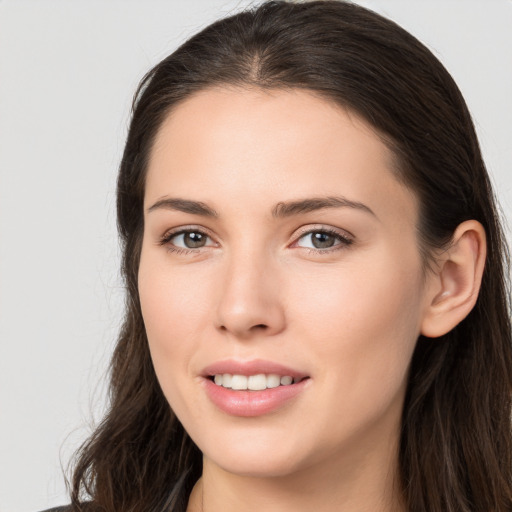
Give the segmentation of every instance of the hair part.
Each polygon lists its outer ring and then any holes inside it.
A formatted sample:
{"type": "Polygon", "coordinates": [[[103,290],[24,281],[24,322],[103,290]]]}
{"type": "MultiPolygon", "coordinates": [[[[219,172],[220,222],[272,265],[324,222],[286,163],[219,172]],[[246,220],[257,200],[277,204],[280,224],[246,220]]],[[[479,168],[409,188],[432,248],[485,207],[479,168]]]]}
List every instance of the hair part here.
{"type": "Polygon", "coordinates": [[[164,120],[176,106],[199,91],[216,86],[306,90],[358,114],[374,128],[396,157],[398,178],[416,194],[420,205],[419,244],[426,263],[434,249],[448,245],[458,224],[474,218],[484,225],[487,236],[488,254],[480,295],[472,312],[452,331],[438,339],[419,338],[412,362],[403,413],[399,453],[399,481],[406,509],[416,512],[468,512],[478,510],[509,511],[512,507],[512,471],[511,408],[512,370],[510,311],[506,286],[508,257],[492,190],[469,111],[452,77],[426,47],[396,24],[367,9],[344,1],[324,0],[306,2],[272,1],[216,22],[194,36],[144,76],[135,96],[130,128],[119,172],[117,194],[118,227],[123,248],[122,269],[127,291],[125,319],[111,365],[110,406],[108,414],[80,451],[73,478],[72,501],[74,510],[84,510],[83,500],[89,497],[99,511],[185,511],[190,490],[201,473],[201,453],[184,430],[163,395],[152,366],[139,300],[137,278],[144,225],[143,208],[145,175],[155,137],[164,120]]]}

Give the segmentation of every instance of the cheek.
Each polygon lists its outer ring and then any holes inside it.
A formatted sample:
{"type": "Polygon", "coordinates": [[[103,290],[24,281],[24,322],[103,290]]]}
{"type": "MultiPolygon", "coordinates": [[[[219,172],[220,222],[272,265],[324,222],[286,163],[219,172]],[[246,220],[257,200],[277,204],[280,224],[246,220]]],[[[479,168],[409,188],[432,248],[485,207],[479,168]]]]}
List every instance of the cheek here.
{"type": "Polygon", "coordinates": [[[186,333],[190,336],[201,328],[206,307],[209,282],[194,269],[170,266],[168,255],[162,250],[157,251],[143,247],[138,277],[138,286],[143,317],[150,344],[165,344],[171,350],[180,345],[175,343],[186,333]]]}
{"type": "Polygon", "coordinates": [[[169,266],[164,257],[160,258],[145,254],[143,249],[139,271],[138,284],[142,312],[151,355],[156,374],[167,400],[174,405],[181,395],[180,386],[189,380],[182,378],[191,376],[190,362],[198,346],[200,334],[204,327],[204,302],[198,301],[198,294],[193,281],[183,273],[170,271],[169,266]]]}
{"type": "Polygon", "coordinates": [[[290,286],[289,295],[294,298],[289,308],[298,310],[292,316],[304,319],[304,323],[319,334],[323,331],[330,330],[333,337],[342,342],[354,338],[367,339],[371,334],[382,333],[378,337],[372,336],[375,342],[395,332],[402,332],[411,328],[419,331],[419,319],[421,314],[422,284],[420,267],[416,265],[389,264],[381,256],[370,260],[367,265],[363,260],[359,265],[349,265],[340,269],[321,269],[317,272],[297,273],[298,278],[290,286]]]}
{"type": "Polygon", "coordinates": [[[422,302],[420,267],[415,264],[392,264],[398,259],[381,256],[379,260],[373,259],[373,265],[365,265],[362,260],[359,272],[353,265],[337,272],[316,273],[315,280],[303,279],[300,287],[302,300],[295,302],[296,311],[295,317],[304,319],[301,323],[301,338],[310,345],[311,357],[318,368],[318,377],[333,394],[330,398],[345,421],[348,409],[354,418],[366,414],[376,414],[401,395],[405,387],[409,364],[419,334],[422,302]]]}

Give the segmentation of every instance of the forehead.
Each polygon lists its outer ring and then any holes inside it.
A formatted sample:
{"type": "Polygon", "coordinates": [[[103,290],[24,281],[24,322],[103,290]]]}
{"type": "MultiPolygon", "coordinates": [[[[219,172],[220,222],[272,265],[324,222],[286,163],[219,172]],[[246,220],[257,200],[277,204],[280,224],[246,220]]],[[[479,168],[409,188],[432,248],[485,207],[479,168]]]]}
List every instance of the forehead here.
{"type": "Polygon", "coordinates": [[[392,197],[398,200],[396,206],[407,208],[409,214],[415,210],[415,200],[411,192],[399,183],[395,176],[395,157],[371,126],[354,113],[310,92],[299,90],[271,90],[232,88],[211,88],[195,94],[174,108],[165,120],[156,136],[149,163],[146,187],[146,203],[168,194],[192,197],[198,200],[215,200],[243,197],[248,206],[250,202],[277,201],[315,195],[333,195],[334,191],[342,195],[369,201],[392,197]],[[212,197],[217,191],[223,191],[223,197],[212,197]]]}

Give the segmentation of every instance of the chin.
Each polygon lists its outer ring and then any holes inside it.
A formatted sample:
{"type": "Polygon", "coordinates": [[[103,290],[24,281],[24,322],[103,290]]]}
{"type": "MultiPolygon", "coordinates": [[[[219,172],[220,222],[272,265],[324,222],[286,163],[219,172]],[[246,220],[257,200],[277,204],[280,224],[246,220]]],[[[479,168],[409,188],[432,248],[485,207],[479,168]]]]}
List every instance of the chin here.
{"type": "Polygon", "coordinates": [[[264,478],[284,478],[293,475],[298,475],[319,463],[329,460],[335,450],[331,444],[323,442],[316,443],[304,432],[300,433],[296,429],[288,428],[283,431],[275,432],[264,432],[247,432],[223,436],[215,436],[215,439],[202,439],[198,445],[205,457],[205,467],[209,464],[216,466],[227,472],[241,477],[264,478]]]}
{"type": "Polygon", "coordinates": [[[205,461],[221,468],[225,471],[237,475],[263,478],[268,477],[282,477],[294,472],[300,468],[303,457],[300,439],[291,439],[286,430],[280,432],[272,431],[261,428],[243,429],[236,432],[231,431],[217,432],[211,437],[196,436],[195,442],[204,455],[205,461]]]}
{"type": "Polygon", "coordinates": [[[237,452],[232,454],[225,453],[215,458],[212,458],[205,455],[209,462],[219,467],[224,471],[238,476],[256,478],[268,478],[285,477],[295,472],[299,469],[290,458],[273,455],[268,453],[256,455],[251,453],[242,454],[237,452]]]}

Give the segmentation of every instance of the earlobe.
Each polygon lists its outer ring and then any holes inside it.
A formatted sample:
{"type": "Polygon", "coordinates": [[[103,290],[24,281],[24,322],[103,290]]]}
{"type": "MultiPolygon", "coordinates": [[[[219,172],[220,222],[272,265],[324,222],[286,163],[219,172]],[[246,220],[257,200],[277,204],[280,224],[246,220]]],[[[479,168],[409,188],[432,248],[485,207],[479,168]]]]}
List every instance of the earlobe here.
{"type": "Polygon", "coordinates": [[[480,288],[486,257],[486,237],[484,228],[480,223],[474,220],[462,222],[455,230],[450,247],[439,256],[438,267],[431,278],[430,294],[427,298],[427,302],[421,325],[421,334],[428,337],[438,337],[444,335],[452,329],[466,317],[475,305],[480,288]]]}

